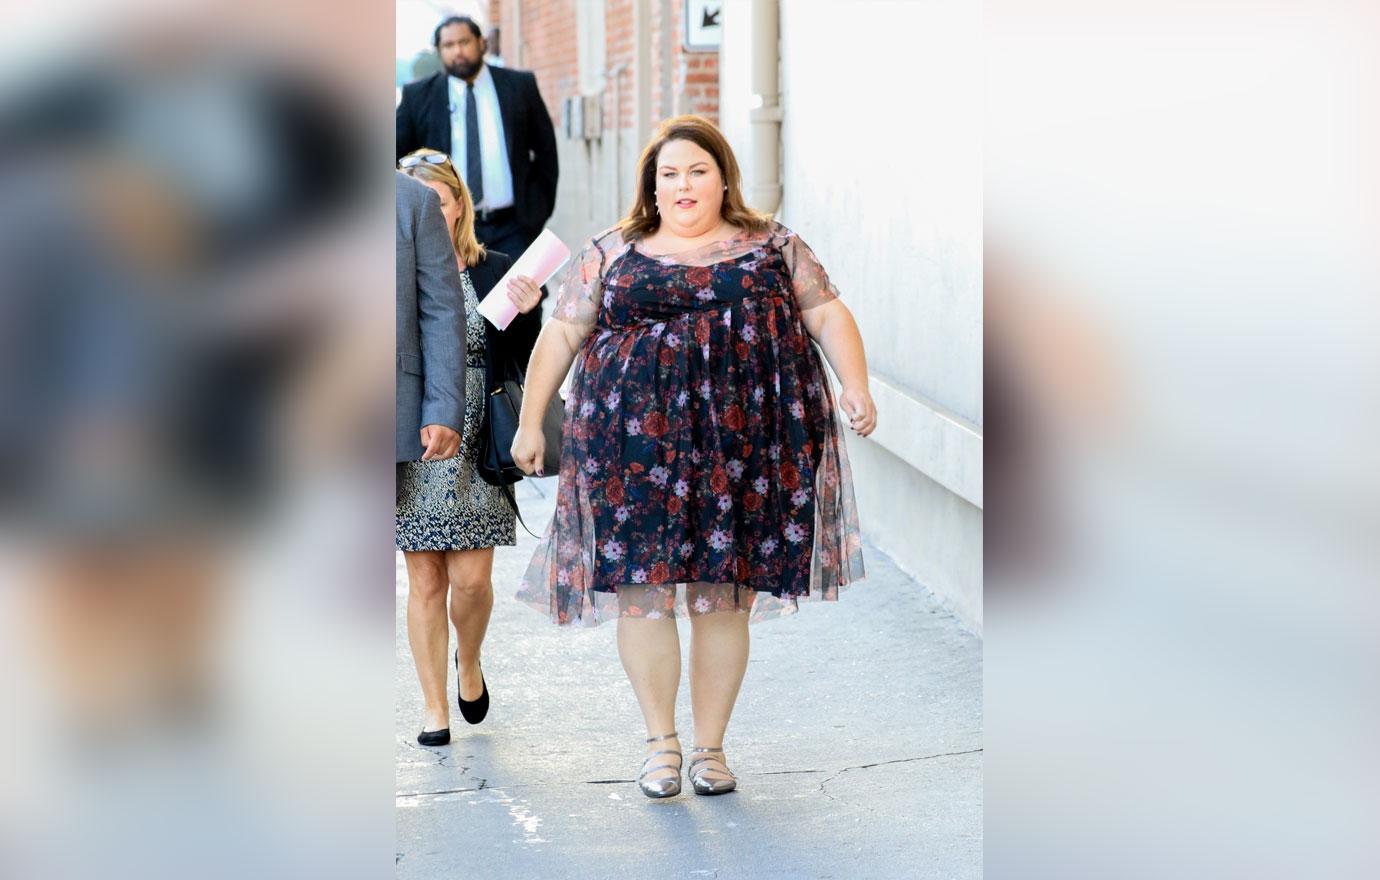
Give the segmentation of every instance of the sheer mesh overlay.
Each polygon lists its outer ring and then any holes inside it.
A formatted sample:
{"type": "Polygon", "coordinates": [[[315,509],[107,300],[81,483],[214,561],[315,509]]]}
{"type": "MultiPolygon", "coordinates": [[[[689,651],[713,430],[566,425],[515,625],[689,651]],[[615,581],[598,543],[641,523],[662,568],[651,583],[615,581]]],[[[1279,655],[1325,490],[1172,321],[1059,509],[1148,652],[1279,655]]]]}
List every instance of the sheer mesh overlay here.
{"type": "Polygon", "coordinates": [[[556,511],[525,575],[518,598],[548,613],[557,623],[593,625],[620,615],[652,617],[750,610],[754,621],[796,611],[801,599],[837,600],[839,589],[864,576],[861,540],[843,437],[820,353],[806,333],[800,314],[839,295],[806,243],[779,223],[762,233],[743,234],[682,253],[653,255],[611,230],[597,236],[572,260],[558,289],[554,318],[581,326],[589,332],[575,360],[566,410],[556,511]]]}

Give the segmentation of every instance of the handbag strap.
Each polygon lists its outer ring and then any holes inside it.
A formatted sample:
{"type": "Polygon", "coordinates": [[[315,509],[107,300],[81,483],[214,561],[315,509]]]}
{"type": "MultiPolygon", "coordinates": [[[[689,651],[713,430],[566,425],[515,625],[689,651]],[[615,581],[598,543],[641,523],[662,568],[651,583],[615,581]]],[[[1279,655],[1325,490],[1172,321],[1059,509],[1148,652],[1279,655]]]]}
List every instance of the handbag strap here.
{"type": "MultiPolygon", "coordinates": [[[[485,370],[486,374],[486,394],[490,394],[500,387],[505,380],[514,379],[521,385],[526,381],[523,369],[509,353],[505,341],[500,338],[502,333],[485,320],[486,344],[485,370]]],[[[511,484],[504,484],[499,486],[501,492],[525,531],[534,538],[540,539],[526,524],[522,516],[511,484]]]]}
{"type": "Polygon", "coordinates": [[[540,537],[531,531],[526,525],[519,510],[511,484],[505,484],[499,487],[503,495],[511,507],[518,521],[529,535],[540,540],[540,537]]]}

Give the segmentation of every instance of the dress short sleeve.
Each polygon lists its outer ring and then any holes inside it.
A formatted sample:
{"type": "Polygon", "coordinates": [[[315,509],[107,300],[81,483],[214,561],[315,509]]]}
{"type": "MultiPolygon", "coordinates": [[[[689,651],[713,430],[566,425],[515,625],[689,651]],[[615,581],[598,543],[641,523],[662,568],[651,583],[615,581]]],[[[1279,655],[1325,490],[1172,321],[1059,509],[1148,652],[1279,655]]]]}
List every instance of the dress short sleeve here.
{"type": "Polygon", "coordinates": [[[592,326],[597,318],[603,293],[602,277],[605,265],[605,252],[597,237],[588,242],[565,269],[557,291],[556,304],[552,315],[555,319],[587,327],[592,326]]]}
{"type": "Polygon", "coordinates": [[[797,305],[803,311],[819,306],[838,298],[839,294],[815,254],[797,234],[777,223],[773,236],[773,242],[782,255],[790,274],[797,305]]]}

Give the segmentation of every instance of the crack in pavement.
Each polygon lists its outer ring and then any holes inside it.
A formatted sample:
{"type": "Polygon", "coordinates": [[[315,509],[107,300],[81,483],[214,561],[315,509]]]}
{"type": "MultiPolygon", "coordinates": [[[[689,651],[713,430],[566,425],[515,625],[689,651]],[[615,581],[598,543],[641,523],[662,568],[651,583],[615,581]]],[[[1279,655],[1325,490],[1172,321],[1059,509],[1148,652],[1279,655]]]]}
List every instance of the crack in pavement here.
{"type": "MultiPolygon", "coordinates": [[[[573,784],[604,785],[634,784],[636,779],[606,779],[563,781],[540,783],[522,783],[506,785],[490,785],[487,779],[478,779],[479,786],[470,788],[456,788],[396,793],[396,799],[406,799],[475,792],[493,789],[508,789],[561,787],[573,784]]],[[[943,753],[883,761],[843,768],[819,782],[819,792],[831,800],[837,800],[825,790],[825,786],[847,772],[894,764],[909,763],[946,757],[970,755],[983,752],[983,748],[943,753]]],[[[778,771],[746,772],[739,775],[744,778],[784,775],[819,774],[827,771],[818,769],[779,770],[778,771]]],[[[461,773],[467,771],[469,767],[460,767],[461,773]]]]}
{"type": "MultiPolygon", "coordinates": [[[[453,769],[453,766],[446,763],[451,759],[452,755],[438,751],[433,747],[425,747],[415,743],[409,742],[404,740],[404,744],[415,751],[423,753],[436,758],[434,766],[453,769]]],[[[467,769],[462,767],[462,772],[467,769]]]]}
{"type": "Polygon", "coordinates": [[[632,779],[622,780],[577,780],[573,782],[529,783],[522,784],[500,785],[491,785],[484,779],[479,779],[480,785],[476,788],[467,788],[432,790],[415,792],[397,793],[395,797],[399,799],[406,798],[415,798],[498,789],[517,789],[551,787],[560,787],[576,784],[602,785],[611,784],[632,784],[636,781],[632,779]]]}
{"type": "Polygon", "coordinates": [[[487,779],[478,779],[479,785],[473,788],[458,788],[416,792],[400,792],[395,795],[395,799],[404,799],[464,793],[473,793],[488,790],[495,787],[489,785],[487,779]]]}
{"type": "Polygon", "coordinates": [[[845,773],[853,770],[870,769],[880,766],[929,760],[945,757],[969,755],[983,752],[983,747],[969,750],[943,753],[908,758],[883,761],[843,768],[820,782],[819,787],[819,793],[831,800],[837,800],[825,790],[825,786],[845,773]]]}

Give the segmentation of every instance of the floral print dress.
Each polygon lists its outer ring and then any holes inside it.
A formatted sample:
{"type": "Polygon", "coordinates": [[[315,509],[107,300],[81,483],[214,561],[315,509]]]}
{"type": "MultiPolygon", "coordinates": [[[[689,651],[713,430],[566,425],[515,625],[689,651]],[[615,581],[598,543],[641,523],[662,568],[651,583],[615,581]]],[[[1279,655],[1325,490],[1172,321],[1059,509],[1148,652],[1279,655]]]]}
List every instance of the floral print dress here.
{"type": "Polygon", "coordinates": [[[465,301],[466,337],[465,406],[459,454],[449,459],[398,463],[396,468],[395,545],[401,551],[438,551],[478,549],[516,545],[516,516],[502,490],[485,482],[478,474],[479,442],[485,408],[486,392],[485,360],[487,343],[482,315],[478,312],[479,300],[469,272],[463,269],[460,274],[465,301]]]}
{"type": "Polygon", "coordinates": [[[593,239],[571,264],[560,288],[553,317],[590,329],[574,363],[566,409],[556,512],[525,576],[518,598],[547,611],[557,623],[595,624],[620,614],[651,617],[752,608],[754,620],[795,610],[801,598],[837,599],[839,588],[863,576],[861,544],[844,443],[820,353],[807,334],[800,314],[838,296],[811,250],[785,226],[773,226],[675,255],[652,256],[611,229],[593,239]]]}

